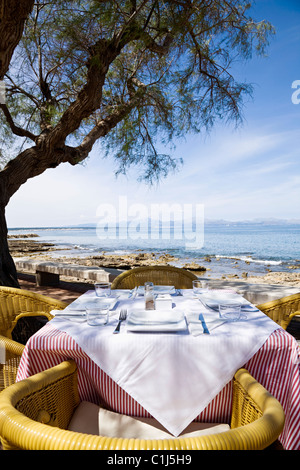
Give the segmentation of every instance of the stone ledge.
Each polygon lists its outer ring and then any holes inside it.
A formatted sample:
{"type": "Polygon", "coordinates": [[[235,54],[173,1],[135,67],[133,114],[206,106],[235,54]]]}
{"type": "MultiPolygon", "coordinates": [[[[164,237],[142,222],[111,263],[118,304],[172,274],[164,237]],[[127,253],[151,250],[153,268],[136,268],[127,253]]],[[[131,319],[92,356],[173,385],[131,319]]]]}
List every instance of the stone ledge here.
{"type": "Polygon", "coordinates": [[[36,276],[37,285],[57,285],[59,282],[59,276],[73,277],[84,280],[97,282],[98,281],[111,281],[117,277],[123,271],[115,268],[101,268],[93,266],[84,266],[47,261],[40,261],[29,259],[14,259],[17,271],[37,274],[36,276]]]}

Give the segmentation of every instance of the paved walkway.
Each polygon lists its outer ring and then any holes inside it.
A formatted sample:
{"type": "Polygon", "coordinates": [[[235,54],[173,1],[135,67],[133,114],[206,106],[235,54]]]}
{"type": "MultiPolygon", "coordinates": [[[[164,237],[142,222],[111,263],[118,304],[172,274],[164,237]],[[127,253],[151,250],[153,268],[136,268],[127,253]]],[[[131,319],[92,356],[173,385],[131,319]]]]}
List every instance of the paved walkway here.
{"type": "Polygon", "coordinates": [[[28,290],[44,295],[60,300],[70,303],[80,296],[82,294],[88,290],[95,287],[91,284],[79,282],[72,282],[60,281],[59,287],[55,287],[45,286],[40,287],[36,286],[35,280],[35,276],[31,275],[23,274],[18,274],[18,278],[20,286],[20,288],[28,290]]]}

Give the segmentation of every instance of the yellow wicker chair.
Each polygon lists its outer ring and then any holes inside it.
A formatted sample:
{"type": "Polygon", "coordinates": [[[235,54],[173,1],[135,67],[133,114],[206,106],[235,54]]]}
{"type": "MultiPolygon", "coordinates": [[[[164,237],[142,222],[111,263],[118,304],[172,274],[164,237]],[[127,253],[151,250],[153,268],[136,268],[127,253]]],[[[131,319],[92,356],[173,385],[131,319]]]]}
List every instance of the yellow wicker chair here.
{"type": "Polygon", "coordinates": [[[142,267],[134,268],[124,272],[115,278],[111,285],[112,289],[131,289],[137,286],[144,285],[145,282],[150,281],[154,283],[154,285],[164,285],[173,286],[178,289],[183,288],[192,288],[192,281],[198,278],[197,276],[187,270],[171,266],[148,266],[142,267]]]}
{"type": "Polygon", "coordinates": [[[49,320],[54,317],[49,312],[54,309],[66,309],[67,303],[33,292],[21,289],[2,286],[0,286],[0,334],[9,338],[12,339],[12,332],[19,320],[26,317],[45,317],[49,320]]]}
{"type": "Polygon", "coordinates": [[[263,304],[257,305],[257,308],[267,315],[275,322],[281,326],[282,328],[286,330],[292,318],[299,314],[300,317],[300,293],[285,297],[276,300],[267,302],[263,304]]]}
{"type": "Polygon", "coordinates": [[[14,383],[16,378],[18,368],[23,351],[25,346],[21,344],[10,339],[0,335],[0,392],[5,388],[14,383]]]}
{"type": "Polygon", "coordinates": [[[77,369],[74,361],[65,361],[57,366],[10,386],[0,393],[0,434],[4,450],[14,449],[35,450],[151,450],[233,450],[264,449],[274,442],[282,431],[284,424],[284,413],[278,401],[273,397],[244,369],[240,369],[235,375],[233,387],[233,403],[231,429],[221,433],[190,438],[176,438],[156,440],[129,439],[91,435],[67,430],[68,425],[74,412],[80,401],[77,388],[77,369]]]}

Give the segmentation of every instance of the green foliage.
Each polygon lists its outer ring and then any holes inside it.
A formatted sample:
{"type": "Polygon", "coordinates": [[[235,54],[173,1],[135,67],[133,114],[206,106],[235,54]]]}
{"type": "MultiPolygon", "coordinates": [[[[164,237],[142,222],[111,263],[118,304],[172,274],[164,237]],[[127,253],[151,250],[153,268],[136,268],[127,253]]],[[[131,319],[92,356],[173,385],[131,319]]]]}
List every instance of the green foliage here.
{"type": "MultiPolygon", "coordinates": [[[[108,122],[111,117],[122,113],[122,118],[107,128],[107,132],[99,137],[108,155],[113,155],[119,163],[119,172],[125,173],[131,165],[137,165],[143,178],[151,181],[175,168],[176,162],[165,152],[160,153],[159,149],[170,145],[175,138],[213,126],[216,119],[240,121],[243,98],[252,91],[247,84],[237,82],[231,74],[232,63],[238,59],[250,59],[253,52],[263,54],[274,28],[267,22],[255,22],[250,16],[251,4],[243,0],[214,0],[206,3],[201,0],[109,0],[75,1],[38,1],[26,25],[23,39],[16,52],[7,77],[7,106],[18,125],[38,136],[42,131],[55,129],[70,106],[78,99],[82,99],[84,104],[83,91],[87,90],[92,76],[91,69],[105,77],[93,91],[93,109],[83,115],[79,125],[71,126],[67,141],[78,147],[99,122],[108,122]],[[113,59],[109,60],[112,49],[114,53],[113,59]]],[[[2,130],[6,121],[2,115],[2,130]]]]}

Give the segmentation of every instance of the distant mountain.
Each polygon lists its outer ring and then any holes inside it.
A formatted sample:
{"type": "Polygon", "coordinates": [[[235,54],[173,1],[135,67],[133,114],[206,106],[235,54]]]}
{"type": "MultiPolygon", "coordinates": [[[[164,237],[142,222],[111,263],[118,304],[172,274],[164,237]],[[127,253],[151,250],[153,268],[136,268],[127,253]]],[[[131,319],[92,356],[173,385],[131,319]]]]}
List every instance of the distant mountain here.
{"type": "MultiPolygon", "coordinates": [[[[257,219],[245,220],[240,220],[236,221],[223,219],[205,219],[205,225],[245,225],[249,224],[272,225],[296,225],[300,224],[300,219],[282,219],[270,218],[266,219],[262,218],[255,218],[257,219]]],[[[96,228],[98,223],[87,223],[85,224],[80,224],[69,227],[82,228],[96,228]]],[[[173,220],[170,221],[170,226],[173,226],[173,220]]],[[[151,219],[148,219],[148,223],[151,224],[151,219]]],[[[144,221],[139,221],[142,223],[144,221]]],[[[130,218],[127,219],[130,221],[130,218]]]]}
{"type": "Polygon", "coordinates": [[[81,224],[69,226],[72,228],[96,228],[97,226],[97,224],[95,223],[88,223],[84,224],[81,224]]]}
{"type": "MultiPolygon", "coordinates": [[[[259,225],[280,225],[284,226],[291,225],[300,225],[300,219],[281,219],[271,218],[267,219],[259,218],[254,219],[236,221],[221,219],[205,219],[204,225],[208,226],[211,225],[239,226],[256,224],[259,225]]],[[[87,223],[83,224],[71,225],[66,226],[46,227],[9,227],[8,230],[10,231],[39,230],[39,229],[46,230],[51,230],[55,229],[59,230],[64,229],[90,229],[96,229],[98,224],[96,223],[87,223]]],[[[140,220],[141,225],[144,225],[148,220],[148,227],[151,227],[151,219],[145,220],[140,220]]],[[[175,227],[174,221],[170,220],[169,225],[170,229],[175,227]]],[[[194,220],[192,224],[192,229],[195,230],[196,228],[196,223],[194,220]]],[[[157,227],[157,220],[153,226],[157,227]]],[[[130,218],[128,218],[128,222],[130,222],[130,218]]]]}
{"type": "Polygon", "coordinates": [[[255,218],[257,219],[246,220],[232,221],[219,219],[219,220],[210,219],[206,219],[205,222],[207,224],[234,225],[258,224],[265,225],[295,225],[300,224],[300,219],[282,219],[270,218],[266,219],[260,218],[255,218]]]}

